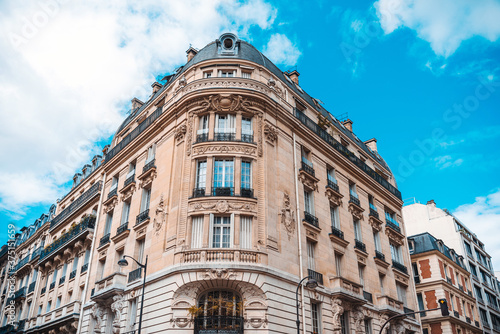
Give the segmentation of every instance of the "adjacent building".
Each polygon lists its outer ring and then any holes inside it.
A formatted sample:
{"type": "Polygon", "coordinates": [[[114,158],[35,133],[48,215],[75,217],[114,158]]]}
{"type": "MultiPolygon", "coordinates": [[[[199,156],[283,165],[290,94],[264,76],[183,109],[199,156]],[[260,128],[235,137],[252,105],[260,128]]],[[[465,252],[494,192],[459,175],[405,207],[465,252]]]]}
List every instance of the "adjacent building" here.
{"type": "Polygon", "coordinates": [[[421,314],[422,332],[426,334],[437,334],[448,333],[453,334],[482,333],[479,314],[475,299],[472,292],[472,286],[470,274],[465,266],[464,259],[442,241],[426,232],[408,237],[409,247],[411,256],[413,275],[416,287],[417,298],[420,310],[426,310],[439,308],[438,300],[443,298],[447,300],[450,315],[443,317],[440,310],[426,312],[421,314]]]}
{"type": "MultiPolygon", "coordinates": [[[[362,141],[354,134],[351,120],[340,121],[325,110],[320,100],[310,97],[300,85],[298,71],[283,72],[253,46],[228,33],[199,50],[187,50],[187,63],[160,82],[153,83],[152,92],[145,102],[133,98],[131,112],[118,129],[110,145],[77,175],[72,190],[60,201],[45,230],[45,246],[32,266],[38,270],[30,311],[25,304],[18,304],[24,311],[18,320],[27,322],[23,331],[31,333],[134,333],[138,327],[144,269],[129,258],[129,267],[118,267],[118,260],[128,255],[147,266],[142,333],[291,333],[296,331],[295,291],[300,280],[308,275],[320,284],[315,290],[305,287],[299,290],[301,328],[304,333],[375,333],[390,316],[417,308],[414,282],[409,273],[410,260],[400,193],[390,169],[377,151],[376,139],[362,141]]],[[[402,318],[391,323],[389,331],[399,334],[420,331],[418,316],[402,318]]],[[[22,247],[31,250],[34,240],[28,239],[22,247]]]]}
{"type": "Polygon", "coordinates": [[[459,258],[463,258],[464,267],[471,273],[471,291],[477,302],[476,307],[479,313],[480,318],[484,333],[500,333],[499,290],[498,282],[495,276],[491,261],[491,257],[486,251],[485,246],[472,231],[468,228],[448,211],[437,207],[435,202],[432,200],[424,204],[416,203],[404,206],[403,213],[407,228],[408,235],[412,235],[427,232],[439,239],[453,250],[459,258]]]}

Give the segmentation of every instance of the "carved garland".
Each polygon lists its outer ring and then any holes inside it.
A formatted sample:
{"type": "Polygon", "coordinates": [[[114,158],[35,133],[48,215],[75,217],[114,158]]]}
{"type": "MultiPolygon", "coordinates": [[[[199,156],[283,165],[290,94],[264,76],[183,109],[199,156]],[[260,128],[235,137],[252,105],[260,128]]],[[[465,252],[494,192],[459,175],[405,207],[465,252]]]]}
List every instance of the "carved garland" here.
{"type": "Polygon", "coordinates": [[[293,235],[296,227],[296,224],[294,211],[292,208],[289,195],[285,192],[283,195],[283,207],[281,210],[281,221],[283,225],[284,225],[288,235],[288,239],[290,240],[292,235],[293,235]]]}
{"type": "Polygon", "coordinates": [[[216,212],[221,213],[226,213],[231,209],[236,210],[256,212],[256,205],[253,203],[249,203],[229,202],[225,200],[220,200],[216,202],[198,202],[190,204],[189,211],[193,211],[210,210],[215,209],[216,212]]]}

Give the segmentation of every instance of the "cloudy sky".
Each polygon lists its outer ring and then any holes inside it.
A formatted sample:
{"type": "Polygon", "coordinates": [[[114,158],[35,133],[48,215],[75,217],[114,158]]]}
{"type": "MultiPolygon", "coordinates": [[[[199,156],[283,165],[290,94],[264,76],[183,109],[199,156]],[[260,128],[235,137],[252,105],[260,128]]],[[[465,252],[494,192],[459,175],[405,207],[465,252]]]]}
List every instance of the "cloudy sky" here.
{"type": "Polygon", "coordinates": [[[147,99],[154,79],[171,72],[185,63],[185,51],[191,46],[201,48],[226,31],[234,32],[260,49],[283,70],[298,68],[302,87],[314,97],[321,99],[333,115],[348,114],[354,123],[354,131],[362,140],[377,137],[379,150],[393,170],[404,198],[415,198],[422,203],[433,198],[439,207],[450,209],[486,243],[487,250],[493,255],[496,269],[500,270],[500,177],[500,117],[498,111],[500,104],[500,2],[495,0],[443,0],[313,1],[305,2],[252,0],[172,1],[78,1],[56,0],[23,1],[5,0],[0,2],[0,121],[2,127],[0,134],[0,200],[1,242],[6,240],[6,223],[13,222],[19,227],[30,224],[69,190],[68,179],[108,142],[129,108],[131,98],[147,99]]]}

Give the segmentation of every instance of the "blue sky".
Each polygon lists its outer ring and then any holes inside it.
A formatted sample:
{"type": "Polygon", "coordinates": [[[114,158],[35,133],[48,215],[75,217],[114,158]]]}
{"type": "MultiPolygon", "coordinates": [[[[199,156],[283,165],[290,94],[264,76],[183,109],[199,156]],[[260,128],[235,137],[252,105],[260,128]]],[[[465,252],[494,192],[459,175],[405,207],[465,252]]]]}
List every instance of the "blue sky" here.
{"type": "MultiPolygon", "coordinates": [[[[439,207],[450,209],[482,238],[500,270],[500,250],[490,232],[500,230],[496,223],[500,217],[500,156],[498,148],[500,141],[500,46],[498,40],[500,33],[500,1],[442,1],[418,0],[410,3],[402,0],[358,1],[318,1],[302,2],[254,0],[242,1],[223,0],[208,2],[187,1],[180,4],[158,4],[153,1],[123,4],[113,1],[106,4],[94,1],[59,4],[55,1],[40,2],[18,8],[12,0],[0,4],[3,38],[0,45],[4,51],[0,59],[0,116],[3,124],[12,125],[0,137],[0,154],[9,158],[0,169],[0,222],[14,221],[19,227],[31,223],[69,189],[68,179],[106,143],[128,110],[130,98],[147,99],[153,79],[160,74],[169,73],[185,62],[185,52],[190,44],[200,49],[225,31],[232,31],[261,50],[284,70],[295,68],[300,72],[300,85],[312,96],[321,100],[333,115],[348,113],[357,136],[364,140],[377,137],[379,151],[393,170],[404,198],[414,197],[422,203],[434,198],[439,207]]],[[[2,231],[0,242],[5,242],[6,234],[2,231]]]]}

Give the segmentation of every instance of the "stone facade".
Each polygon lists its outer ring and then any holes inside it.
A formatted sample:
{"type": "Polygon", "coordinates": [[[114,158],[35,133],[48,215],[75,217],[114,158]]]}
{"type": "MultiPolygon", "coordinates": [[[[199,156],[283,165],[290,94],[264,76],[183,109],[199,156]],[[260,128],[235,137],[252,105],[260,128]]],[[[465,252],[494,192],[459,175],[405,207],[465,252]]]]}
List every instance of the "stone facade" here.
{"type": "MultiPolygon", "coordinates": [[[[110,148],[105,148],[102,164],[71,191],[58,205],[58,215],[95,183],[100,185],[98,195],[49,230],[50,241],[73,225],[77,218],[94,217],[96,225],[88,234],[38,265],[50,277],[52,269],[72,260],[85,249],[91,249],[87,273],[76,272],[78,280],[38,298],[37,306],[61,294],[65,299],[70,288],[82,288],[81,307],[77,320],[78,333],[133,333],[138,327],[144,272],[131,258],[127,267],[119,267],[117,263],[126,254],[147,265],[142,333],[214,333],[224,328],[225,333],[291,333],[296,331],[295,291],[300,280],[309,275],[319,283],[319,287],[299,289],[301,327],[304,333],[353,333],[376,332],[389,317],[416,308],[414,284],[407,271],[410,261],[401,210],[402,202],[393,177],[371,139],[370,148],[298,86],[298,72],[283,73],[252,46],[231,34],[225,34],[198,52],[190,48],[188,63],[159,88],[157,82],[153,86],[154,92],[145,103],[134,98],[131,113],[117,131],[110,148]]],[[[389,328],[398,333],[419,331],[418,317],[395,320],[389,328]]],[[[43,311],[28,326],[39,331],[51,319],[58,319],[58,311],[72,304],[68,302],[52,313],[43,311]]]]}

